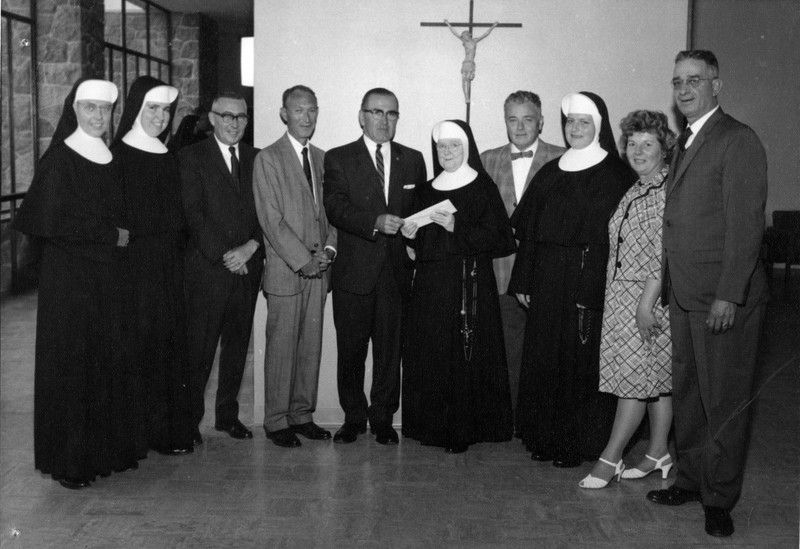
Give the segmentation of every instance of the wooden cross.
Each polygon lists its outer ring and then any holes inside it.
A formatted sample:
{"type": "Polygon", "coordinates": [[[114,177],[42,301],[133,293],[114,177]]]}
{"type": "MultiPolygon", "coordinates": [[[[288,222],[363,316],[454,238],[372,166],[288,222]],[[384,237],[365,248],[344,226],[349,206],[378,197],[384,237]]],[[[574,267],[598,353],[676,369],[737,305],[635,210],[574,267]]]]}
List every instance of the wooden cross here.
{"type": "Polygon", "coordinates": [[[464,45],[466,54],[465,59],[462,65],[462,84],[465,97],[466,111],[466,121],[469,125],[470,119],[471,91],[471,82],[475,74],[475,57],[477,46],[477,42],[488,36],[488,35],[495,27],[512,28],[522,28],[522,23],[483,23],[475,22],[473,18],[474,8],[474,0],[470,0],[469,13],[469,22],[463,22],[451,23],[445,20],[444,22],[421,22],[421,26],[426,27],[449,27],[452,32],[457,35],[464,45]],[[488,27],[489,31],[476,39],[472,37],[473,29],[478,27],[488,27]],[[467,27],[470,36],[458,35],[454,29],[456,27],[467,27]]]}

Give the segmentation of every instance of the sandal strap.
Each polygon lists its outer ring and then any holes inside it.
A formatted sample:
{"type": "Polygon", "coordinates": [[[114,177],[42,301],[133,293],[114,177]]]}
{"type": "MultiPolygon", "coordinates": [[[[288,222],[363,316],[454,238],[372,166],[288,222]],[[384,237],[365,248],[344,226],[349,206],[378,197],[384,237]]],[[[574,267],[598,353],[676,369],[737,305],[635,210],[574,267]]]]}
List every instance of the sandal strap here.
{"type": "Polygon", "coordinates": [[[614,463],[607,460],[601,457],[598,460],[604,463],[613,467],[617,468],[618,464],[619,463],[614,463]]]}

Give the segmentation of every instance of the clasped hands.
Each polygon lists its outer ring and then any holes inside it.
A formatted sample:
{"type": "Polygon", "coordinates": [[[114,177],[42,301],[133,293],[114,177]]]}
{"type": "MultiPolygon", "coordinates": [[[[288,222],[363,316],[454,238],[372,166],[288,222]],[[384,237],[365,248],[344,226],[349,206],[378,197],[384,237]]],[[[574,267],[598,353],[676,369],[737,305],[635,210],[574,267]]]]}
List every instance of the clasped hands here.
{"type": "Polygon", "coordinates": [[[298,274],[301,278],[310,279],[321,278],[323,273],[329,268],[334,258],[334,254],[328,249],[322,250],[324,251],[314,253],[311,260],[301,268],[298,274]]]}

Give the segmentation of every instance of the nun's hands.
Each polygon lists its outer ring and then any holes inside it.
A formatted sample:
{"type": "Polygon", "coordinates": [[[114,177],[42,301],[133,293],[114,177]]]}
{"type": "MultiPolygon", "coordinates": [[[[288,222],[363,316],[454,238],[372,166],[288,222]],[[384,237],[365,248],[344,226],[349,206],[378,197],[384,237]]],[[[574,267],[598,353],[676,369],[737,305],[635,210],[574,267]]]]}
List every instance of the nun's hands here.
{"type": "Polygon", "coordinates": [[[412,221],[403,224],[401,228],[401,232],[403,236],[409,239],[414,239],[419,228],[416,222],[412,221]]]}
{"type": "Polygon", "coordinates": [[[431,220],[435,223],[443,227],[447,231],[452,233],[454,230],[454,215],[451,213],[444,210],[436,210],[431,216],[431,220]]]}

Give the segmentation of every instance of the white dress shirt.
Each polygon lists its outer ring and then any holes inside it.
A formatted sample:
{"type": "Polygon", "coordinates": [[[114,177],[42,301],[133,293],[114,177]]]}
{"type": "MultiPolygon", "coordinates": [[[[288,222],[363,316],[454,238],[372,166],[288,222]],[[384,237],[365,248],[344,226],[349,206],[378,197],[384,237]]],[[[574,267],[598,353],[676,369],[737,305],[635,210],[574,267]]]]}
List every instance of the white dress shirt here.
{"type": "MultiPolygon", "coordinates": [[[[534,156],[521,158],[512,161],[512,168],[516,200],[518,204],[524,192],[527,176],[530,170],[535,155],[538,148],[539,139],[537,138],[527,150],[531,150],[534,156]]],[[[519,150],[512,142],[511,147],[511,152],[515,153],[526,152],[519,150]]]]}

